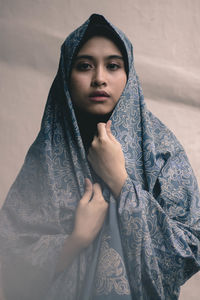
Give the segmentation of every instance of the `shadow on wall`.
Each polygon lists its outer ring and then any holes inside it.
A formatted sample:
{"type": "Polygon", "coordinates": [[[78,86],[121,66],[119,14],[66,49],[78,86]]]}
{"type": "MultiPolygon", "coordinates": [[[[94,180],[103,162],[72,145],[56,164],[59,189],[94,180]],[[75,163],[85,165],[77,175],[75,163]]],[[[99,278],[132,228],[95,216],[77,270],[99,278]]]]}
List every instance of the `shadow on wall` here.
{"type": "Polygon", "coordinates": [[[1,268],[1,259],[0,261],[0,300],[5,300],[4,296],[3,295],[2,281],[1,268]]]}
{"type": "Polygon", "coordinates": [[[188,71],[183,68],[171,64],[167,61],[162,61],[158,59],[153,59],[149,57],[141,55],[137,56],[136,69],[137,69],[141,79],[145,97],[156,100],[160,100],[164,99],[166,100],[188,104],[194,106],[200,107],[200,74],[194,71],[188,71]]]}

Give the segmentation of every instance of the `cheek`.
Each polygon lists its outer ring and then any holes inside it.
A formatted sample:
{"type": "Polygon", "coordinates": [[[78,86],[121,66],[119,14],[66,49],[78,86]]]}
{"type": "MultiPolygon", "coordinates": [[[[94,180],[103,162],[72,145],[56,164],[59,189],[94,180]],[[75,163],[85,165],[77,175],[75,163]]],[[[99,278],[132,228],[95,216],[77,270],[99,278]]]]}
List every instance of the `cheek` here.
{"type": "Polygon", "coordinates": [[[82,105],[81,104],[82,102],[83,104],[86,96],[87,96],[89,88],[88,87],[89,82],[87,76],[73,76],[72,74],[70,82],[70,93],[72,102],[78,106],[82,105]]]}
{"type": "Polygon", "coordinates": [[[78,78],[75,76],[71,76],[70,85],[70,94],[73,102],[78,96],[79,98],[79,92],[81,88],[78,78]]]}
{"type": "Polygon", "coordinates": [[[116,82],[116,91],[118,92],[118,96],[120,97],[126,85],[127,79],[127,77],[125,76],[120,76],[116,82]]]}
{"type": "Polygon", "coordinates": [[[88,82],[88,81],[86,76],[75,76],[77,77],[72,77],[71,80],[70,88],[72,92],[77,94],[78,93],[81,91],[82,93],[85,90],[87,90],[88,82]]]}

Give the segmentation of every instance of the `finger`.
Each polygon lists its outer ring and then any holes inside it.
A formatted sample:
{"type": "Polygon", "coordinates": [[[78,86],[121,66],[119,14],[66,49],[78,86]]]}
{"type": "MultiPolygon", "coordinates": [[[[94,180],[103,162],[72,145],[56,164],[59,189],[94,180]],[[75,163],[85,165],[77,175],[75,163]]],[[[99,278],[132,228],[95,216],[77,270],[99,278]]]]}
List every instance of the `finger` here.
{"type": "Polygon", "coordinates": [[[92,143],[96,141],[98,139],[97,134],[99,133],[95,134],[93,138],[92,143]]]}
{"type": "Polygon", "coordinates": [[[111,128],[112,122],[113,121],[109,120],[108,121],[106,124],[106,129],[107,135],[108,135],[110,139],[115,140],[116,140],[112,133],[111,128]]]}
{"type": "Polygon", "coordinates": [[[105,127],[106,127],[107,134],[110,136],[111,134],[113,136],[111,131],[111,127],[112,121],[111,120],[107,120],[109,121],[107,122],[105,127]]]}
{"type": "Polygon", "coordinates": [[[89,149],[89,150],[93,147],[98,143],[98,139],[97,135],[95,135],[91,143],[91,145],[89,149]]]}
{"type": "Polygon", "coordinates": [[[106,128],[107,130],[111,130],[111,126],[112,122],[111,120],[108,120],[106,124],[106,128]]]}
{"type": "Polygon", "coordinates": [[[102,192],[100,184],[96,183],[93,185],[93,192],[95,193],[102,194],[102,192]]]}
{"type": "Polygon", "coordinates": [[[106,127],[106,123],[98,123],[97,126],[98,137],[100,138],[104,138],[107,137],[106,127]]]}
{"type": "Polygon", "coordinates": [[[97,183],[96,182],[93,186],[93,199],[97,201],[102,201],[107,203],[104,198],[102,192],[101,186],[97,183]]]}
{"type": "Polygon", "coordinates": [[[89,178],[85,178],[85,192],[89,192],[88,191],[90,192],[92,189],[92,183],[89,178]]]}
{"type": "Polygon", "coordinates": [[[87,177],[85,180],[85,191],[83,197],[81,198],[81,202],[84,203],[85,203],[89,202],[92,196],[93,192],[93,186],[91,182],[87,177]]]}

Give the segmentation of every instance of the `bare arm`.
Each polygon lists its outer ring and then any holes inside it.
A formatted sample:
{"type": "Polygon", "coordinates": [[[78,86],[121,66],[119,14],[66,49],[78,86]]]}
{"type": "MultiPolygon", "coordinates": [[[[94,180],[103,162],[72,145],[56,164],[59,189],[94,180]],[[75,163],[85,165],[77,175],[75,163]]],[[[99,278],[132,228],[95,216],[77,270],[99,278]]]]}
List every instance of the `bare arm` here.
{"type": "Polygon", "coordinates": [[[91,181],[87,178],[85,184],[86,182],[85,192],[83,196],[80,201],[76,211],[75,222],[74,228],[72,234],[67,238],[65,242],[60,256],[56,268],[56,273],[59,273],[66,269],[79,254],[82,250],[90,245],[97,235],[100,230],[102,226],[107,212],[108,204],[104,199],[101,190],[100,185],[96,184],[92,185],[91,181]]]}

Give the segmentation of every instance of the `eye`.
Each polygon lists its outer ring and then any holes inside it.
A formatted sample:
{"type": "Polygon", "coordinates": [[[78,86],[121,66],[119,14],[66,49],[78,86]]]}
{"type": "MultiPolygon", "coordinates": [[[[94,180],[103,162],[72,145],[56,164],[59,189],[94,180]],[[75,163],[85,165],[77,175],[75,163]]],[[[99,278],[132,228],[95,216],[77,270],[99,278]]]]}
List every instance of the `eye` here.
{"type": "Polygon", "coordinates": [[[86,62],[81,62],[76,65],[76,69],[80,71],[87,71],[91,69],[92,69],[92,65],[86,62]]]}
{"type": "Polygon", "coordinates": [[[122,67],[118,64],[116,63],[109,63],[107,66],[108,69],[112,71],[118,70],[118,69],[122,67]]]}

